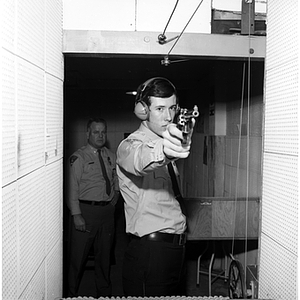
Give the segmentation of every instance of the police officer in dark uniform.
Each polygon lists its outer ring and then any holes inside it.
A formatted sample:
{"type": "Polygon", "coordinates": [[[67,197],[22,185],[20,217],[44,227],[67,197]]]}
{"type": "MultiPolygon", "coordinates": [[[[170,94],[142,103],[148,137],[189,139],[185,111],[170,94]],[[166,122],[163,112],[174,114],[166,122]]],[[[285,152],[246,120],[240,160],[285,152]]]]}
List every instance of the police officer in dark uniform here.
{"type": "Polygon", "coordinates": [[[115,169],[116,159],[115,154],[107,148],[105,146],[107,138],[107,125],[105,119],[90,119],[87,124],[87,145],[76,151],[69,159],[68,190],[68,194],[67,203],[72,219],[69,253],[68,292],[69,296],[74,297],[78,296],[78,291],[89,253],[93,247],[94,258],[95,262],[95,281],[97,293],[97,297],[104,296],[111,296],[111,287],[110,274],[111,256],[114,237],[114,215],[115,207],[119,194],[119,188],[115,169]]]}

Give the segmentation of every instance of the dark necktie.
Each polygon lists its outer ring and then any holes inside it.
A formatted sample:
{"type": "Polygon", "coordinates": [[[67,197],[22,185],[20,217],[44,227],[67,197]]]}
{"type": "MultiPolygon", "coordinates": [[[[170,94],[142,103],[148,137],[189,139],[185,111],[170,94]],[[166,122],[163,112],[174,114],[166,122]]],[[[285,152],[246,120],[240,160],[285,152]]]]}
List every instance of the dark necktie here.
{"type": "Polygon", "coordinates": [[[168,169],[171,179],[172,183],[172,187],[174,192],[175,197],[179,203],[183,214],[186,215],[186,209],[185,207],[183,198],[182,198],[180,190],[178,184],[174,169],[172,164],[171,162],[167,165],[168,169]]]}
{"type": "Polygon", "coordinates": [[[107,195],[110,195],[111,191],[111,188],[109,179],[107,175],[106,169],[104,163],[101,153],[101,149],[99,149],[97,150],[100,163],[102,171],[103,176],[106,182],[106,191],[107,195]]]}

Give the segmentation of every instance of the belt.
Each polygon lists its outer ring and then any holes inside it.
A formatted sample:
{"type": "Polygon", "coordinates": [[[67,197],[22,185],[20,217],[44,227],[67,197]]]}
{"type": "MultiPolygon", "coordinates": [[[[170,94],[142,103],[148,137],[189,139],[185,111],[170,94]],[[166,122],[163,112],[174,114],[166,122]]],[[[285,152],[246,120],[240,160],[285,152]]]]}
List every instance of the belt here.
{"type": "Polygon", "coordinates": [[[137,239],[150,241],[159,242],[164,242],[171,243],[177,245],[184,245],[186,242],[187,233],[179,234],[173,234],[167,233],[155,232],[150,234],[149,234],[142,237],[141,238],[135,235],[130,235],[132,238],[137,239]]]}
{"type": "Polygon", "coordinates": [[[95,201],[83,200],[79,200],[80,203],[90,205],[100,206],[104,206],[108,205],[111,201],[95,201]]]}

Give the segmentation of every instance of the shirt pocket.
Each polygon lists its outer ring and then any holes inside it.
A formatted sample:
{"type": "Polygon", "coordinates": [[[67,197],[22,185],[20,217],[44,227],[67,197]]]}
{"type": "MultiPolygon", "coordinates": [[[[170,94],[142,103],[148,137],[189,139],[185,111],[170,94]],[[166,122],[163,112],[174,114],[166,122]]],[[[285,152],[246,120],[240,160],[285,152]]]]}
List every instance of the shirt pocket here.
{"type": "Polygon", "coordinates": [[[96,165],[94,161],[88,161],[90,162],[86,162],[84,165],[84,166],[83,170],[85,174],[94,173],[96,169],[96,165]]]}

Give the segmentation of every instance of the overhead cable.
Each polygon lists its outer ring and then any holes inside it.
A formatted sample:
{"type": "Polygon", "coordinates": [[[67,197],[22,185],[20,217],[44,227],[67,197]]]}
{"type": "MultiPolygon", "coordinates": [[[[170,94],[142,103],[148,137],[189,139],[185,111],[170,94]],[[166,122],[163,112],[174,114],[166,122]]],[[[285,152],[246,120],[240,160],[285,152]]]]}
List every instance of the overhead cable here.
{"type": "Polygon", "coordinates": [[[171,52],[184,32],[187,27],[194,16],[201,5],[203,1],[204,0],[201,0],[199,4],[192,15],[187,23],[183,29],[175,42],[169,51],[167,55],[170,55],[171,52]]]}
{"type": "MultiPolygon", "coordinates": [[[[167,23],[163,32],[163,33],[158,36],[159,43],[162,44],[163,44],[167,42],[166,39],[165,33],[167,28],[174,13],[178,4],[179,0],[177,0],[174,7],[172,12],[167,23]]],[[[173,37],[172,41],[174,39],[173,37]]]]}

